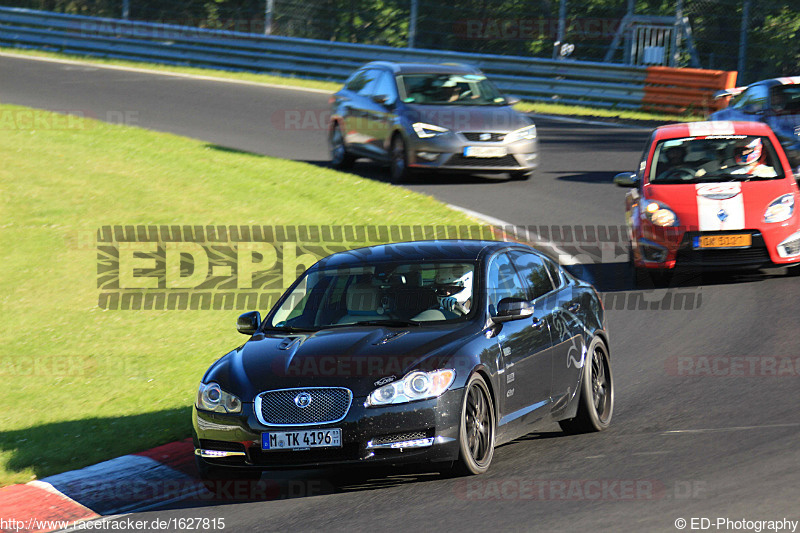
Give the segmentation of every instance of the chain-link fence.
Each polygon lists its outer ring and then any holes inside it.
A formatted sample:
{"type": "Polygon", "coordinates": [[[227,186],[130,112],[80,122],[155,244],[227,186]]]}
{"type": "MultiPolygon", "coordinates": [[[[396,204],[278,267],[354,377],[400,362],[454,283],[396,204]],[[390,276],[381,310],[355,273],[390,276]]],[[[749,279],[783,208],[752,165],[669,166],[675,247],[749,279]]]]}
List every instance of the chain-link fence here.
{"type": "Polygon", "coordinates": [[[163,22],[202,27],[336,41],[533,57],[558,57],[568,60],[605,61],[686,66],[740,71],[739,81],[748,82],[781,75],[800,74],[800,0],[686,0],[668,3],[660,0],[425,0],[0,0],[2,5],[117,18],[124,15],[133,20],[163,22]]]}

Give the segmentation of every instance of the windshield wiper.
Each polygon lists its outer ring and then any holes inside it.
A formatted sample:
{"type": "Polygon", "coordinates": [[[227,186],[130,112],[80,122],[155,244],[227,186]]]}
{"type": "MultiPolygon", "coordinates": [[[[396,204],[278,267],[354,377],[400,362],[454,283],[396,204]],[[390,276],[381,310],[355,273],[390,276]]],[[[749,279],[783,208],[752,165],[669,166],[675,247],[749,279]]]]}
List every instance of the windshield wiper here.
{"type": "Polygon", "coordinates": [[[291,333],[314,332],[318,330],[315,328],[301,328],[289,326],[274,326],[270,327],[265,327],[263,331],[277,331],[291,333]]]}
{"type": "Polygon", "coordinates": [[[337,324],[337,326],[362,326],[366,325],[371,326],[383,326],[396,327],[417,326],[421,326],[420,322],[407,320],[387,319],[378,319],[376,320],[367,320],[344,324],[337,324]]]}

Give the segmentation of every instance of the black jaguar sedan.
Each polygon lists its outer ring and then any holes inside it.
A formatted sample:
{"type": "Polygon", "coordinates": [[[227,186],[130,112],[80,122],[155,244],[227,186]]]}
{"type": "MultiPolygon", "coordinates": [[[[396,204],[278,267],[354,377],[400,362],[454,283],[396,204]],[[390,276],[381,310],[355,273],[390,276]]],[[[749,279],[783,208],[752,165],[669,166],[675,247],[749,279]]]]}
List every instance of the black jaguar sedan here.
{"type": "Polygon", "coordinates": [[[494,447],[531,432],[539,424],[557,421],[565,432],[576,433],[606,429],[611,421],[614,399],[609,347],[602,303],[596,291],[532,248],[517,243],[486,241],[426,241],[383,245],[333,254],[309,268],[289,289],[262,321],[258,311],[241,314],[236,327],[250,339],[215,362],[202,378],[193,412],[195,455],[203,480],[257,479],[264,470],[362,464],[430,463],[432,469],[470,474],[485,473],[492,460],[494,447]]]}

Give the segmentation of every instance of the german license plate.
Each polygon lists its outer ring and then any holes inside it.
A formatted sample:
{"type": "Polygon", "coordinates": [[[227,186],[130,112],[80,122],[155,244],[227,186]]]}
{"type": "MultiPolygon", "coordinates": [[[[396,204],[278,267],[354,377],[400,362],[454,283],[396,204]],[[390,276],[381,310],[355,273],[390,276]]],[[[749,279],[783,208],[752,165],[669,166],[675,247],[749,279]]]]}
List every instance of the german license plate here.
{"type": "Polygon", "coordinates": [[[335,429],[290,431],[286,432],[268,432],[262,433],[262,450],[302,450],[314,448],[341,447],[341,430],[337,428],[335,429]]]}
{"type": "Polygon", "coordinates": [[[694,248],[743,248],[751,246],[753,237],[749,234],[730,234],[728,235],[702,235],[694,237],[694,248]]]}
{"type": "Polygon", "coordinates": [[[489,158],[497,158],[507,156],[507,151],[505,147],[477,146],[469,146],[464,148],[463,155],[466,157],[489,158]]]}

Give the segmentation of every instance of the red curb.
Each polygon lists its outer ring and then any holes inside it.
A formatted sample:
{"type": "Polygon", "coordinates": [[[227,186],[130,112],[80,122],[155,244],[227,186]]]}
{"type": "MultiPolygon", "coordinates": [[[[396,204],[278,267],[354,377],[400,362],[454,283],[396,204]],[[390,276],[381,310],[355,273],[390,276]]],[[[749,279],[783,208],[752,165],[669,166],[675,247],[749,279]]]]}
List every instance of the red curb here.
{"type": "MultiPolygon", "coordinates": [[[[0,488],[0,533],[45,532],[64,528],[77,522],[101,517],[101,515],[54,489],[48,491],[49,485],[32,482],[28,484],[21,484],[0,488]]],[[[194,447],[191,438],[181,441],[173,442],[131,455],[142,456],[196,479],[197,473],[193,457],[194,447]]]]}
{"type": "Polygon", "coordinates": [[[73,523],[78,521],[96,518],[101,516],[68,498],[35,485],[25,484],[5,487],[0,490],[0,506],[5,529],[0,529],[0,531],[17,533],[22,532],[50,531],[61,528],[67,524],[56,525],[48,529],[42,521],[59,521],[73,523]],[[14,527],[10,526],[14,522],[14,527]]]}
{"type": "Polygon", "coordinates": [[[145,451],[133,454],[150,458],[157,462],[181,472],[193,478],[197,478],[197,471],[194,460],[194,446],[191,438],[182,441],[178,441],[170,443],[145,451]]]}

